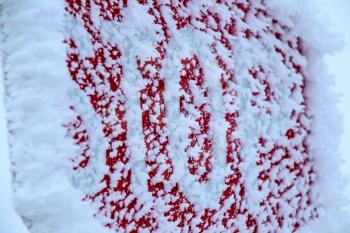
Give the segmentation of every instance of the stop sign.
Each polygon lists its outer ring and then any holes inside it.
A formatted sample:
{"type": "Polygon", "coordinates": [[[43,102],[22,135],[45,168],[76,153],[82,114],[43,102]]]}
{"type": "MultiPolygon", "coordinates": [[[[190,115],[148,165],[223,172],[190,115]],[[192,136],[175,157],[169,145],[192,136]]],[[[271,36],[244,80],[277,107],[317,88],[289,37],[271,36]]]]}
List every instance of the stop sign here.
{"type": "Polygon", "coordinates": [[[13,178],[14,206],[31,233],[164,232],[300,232],[309,227],[315,227],[310,232],[346,232],[339,229],[343,221],[338,213],[341,205],[341,177],[338,173],[338,161],[335,152],[339,133],[335,96],[329,88],[330,80],[321,60],[325,51],[334,51],[329,37],[312,23],[303,1],[245,0],[196,1],[192,0],[64,0],[37,1],[33,0],[3,0],[1,4],[3,44],[2,53],[9,148],[13,178]]]}
{"type": "Polygon", "coordinates": [[[141,0],[137,1],[85,0],[66,0],[67,29],[65,42],[68,48],[67,65],[71,77],[80,89],[80,100],[70,107],[76,116],[66,127],[80,149],[80,154],[72,157],[77,186],[86,193],[85,201],[93,202],[96,207],[96,217],[107,227],[121,232],[294,232],[307,222],[318,217],[318,209],[312,197],[312,191],[315,175],[312,158],[306,141],[310,132],[310,118],[307,113],[308,107],[305,96],[306,80],[303,41],[293,27],[276,19],[268,10],[263,1],[195,1],[183,0],[175,1],[141,0]]]}

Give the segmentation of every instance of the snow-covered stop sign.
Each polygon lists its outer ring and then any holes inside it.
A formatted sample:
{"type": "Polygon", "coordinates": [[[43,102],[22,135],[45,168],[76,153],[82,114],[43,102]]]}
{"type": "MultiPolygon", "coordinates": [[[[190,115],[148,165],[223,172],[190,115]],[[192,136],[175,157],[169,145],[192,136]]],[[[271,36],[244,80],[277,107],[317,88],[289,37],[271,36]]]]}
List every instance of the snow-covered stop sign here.
{"type": "MultiPolygon", "coordinates": [[[[54,23],[64,23],[59,32],[65,36],[62,43],[67,59],[54,55],[56,60],[60,59],[57,70],[54,62],[48,66],[59,72],[68,71],[70,80],[65,79],[64,88],[57,86],[65,103],[50,106],[43,101],[41,109],[56,108],[65,114],[60,126],[65,132],[65,140],[75,142],[74,150],[68,152],[61,148],[49,150],[52,154],[64,152],[72,170],[64,172],[70,177],[73,187],[83,193],[83,200],[93,206],[95,219],[113,232],[261,232],[296,232],[303,226],[320,217],[319,204],[314,191],[316,172],[308,141],[312,130],[311,126],[312,118],[307,97],[308,83],[308,64],[302,32],[298,31],[293,17],[283,17],[274,7],[274,1],[254,0],[168,0],[66,0],[56,6],[64,11],[54,23]]],[[[24,218],[33,232],[39,232],[38,219],[18,206],[24,218]]],[[[21,190],[25,178],[19,167],[15,189],[21,190]]],[[[43,165],[59,170],[62,163],[44,159],[43,165]]],[[[40,137],[50,149],[56,142],[54,136],[40,137]]],[[[36,3],[44,11],[55,5],[36,3]]],[[[27,138],[14,133],[12,143],[18,138],[27,138]]],[[[55,38],[56,34],[47,33],[44,38],[55,38]]],[[[20,145],[35,152],[35,146],[20,145]]],[[[16,132],[16,124],[8,127],[16,132]]],[[[47,79],[47,86],[56,86],[47,79]]],[[[51,117],[51,113],[43,112],[51,117]]]]}
{"type": "Polygon", "coordinates": [[[269,13],[262,1],[133,1],[110,1],[106,0],[84,1],[68,0],[66,6],[68,27],[66,41],[68,47],[67,64],[71,76],[90,102],[71,106],[78,116],[67,128],[81,149],[81,155],[73,158],[74,168],[79,175],[78,184],[84,184],[92,177],[86,192],[86,199],[98,205],[97,213],[107,227],[120,231],[137,232],[141,230],[168,232],[274,232],[278,229],[293,232],[306,222],[317,217],[317,210],[311,196],[314,171],[306,140],[310,130],[304,93],[305,85],[303,42],[288,25],[280,22],[269,13]],[[97,124],[92,124],[82,110],[89,108],[97,124]],[[101,144],[96,145],[95,131],[101,134],[101,144]]]}

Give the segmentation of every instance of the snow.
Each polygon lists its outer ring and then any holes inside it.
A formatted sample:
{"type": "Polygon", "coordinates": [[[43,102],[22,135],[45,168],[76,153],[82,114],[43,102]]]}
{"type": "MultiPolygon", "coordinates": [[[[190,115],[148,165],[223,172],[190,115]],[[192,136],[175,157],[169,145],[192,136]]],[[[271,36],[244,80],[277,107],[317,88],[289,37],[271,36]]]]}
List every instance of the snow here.
{"type": "MultiPolygon", "coordinates": [[[[344,43],[344,46],[342,50],[326,57],[325,60],[329,68],[329,72],[333,74],[335,81],[334,90],[339,93],[339,97],[338,107],[340,110],[343,117],[343,123],[341,124],[343,129],[343,134],[341,138],[339,150],[343,159],[342,170],[347,176],[346,192],[349,198],[350,196],[350,148],[349,144],[350,132],[350,94],[349,90],[350,84],[350,80],[349,76],[350,72],[349,66],[350,56],[350,33],[348,25],[350,18],[349,12],[350,8],[350,3],[345,0],[336,0],[331,2],[323,0],[322,3],[322,10],[323,14],[327,14],[329,18],[328,19],[334,29],[342,39],[344,43]]],[[[350,214],[350,202],[347,202],[346,209],[350,214]]]]}
{"type": "MultiPolygon", "coordinates": [[[[302,232],[345,232],[349,227],[349,214],[345,213],[344,205],[350,201],[349,194],[345,192],[346,178],[340,168],[342,165],[343,170],[347,170],[343,164],[342,159],[348,157],[341,153],[339,146],[340,136],[343,130],[342,119],[337,105],[339,98],[335,91],[335,83],[334,76],[327,67],[325,56],[330,56],[341,50],[342,46],[342,42],[338,33],[343,31],[336,32],[326,17],[330,9],[338,9],[337,14],[339,13],[339,6],[350,6],[344,2],[338,1],[333,2],[313,1],[296,1],[292,3],[287,1],[282,4],[280,1],[269,1],[277,9],[282,18],[287,14],[292,16],[298,30],[302,32],[302,36],[306,43],[308,63],[308,71],[309,79],[307,92],[310,110],[314,115],[312,126],[313,132],[311,137],[308,142],[311,146],[311,151],[315,156],[316,169],[318,178],[316,183],[320,193],[319,197],[323,205],[323,210],[318,221],[305,227],[302,232]]],[[[338,72],[338,76],[343,76],[343,81],[349,78],[343,73],[338,72]]],[[[333,57],[335,64],[339,61],[339,57],[333,57]]],[[[346,109],[349,107],[343,105],[342,112],[346,109]]],[[[341,17],[341,21],[346,22],[345,17],[341,17]]],[[[348,136],[342,139],[348,140],[348,136]]],[[[343,32],[347,31],[344,26],[343,32]]]]}
{"type": "MultiPolygon", "coordinates": [[[[261,31],[265,25],[251,15],[250,22],[254,25],[248,25],[240,19],[235,19],[241,34],[239,38],[234,38],[237,58],[233,62],[237,71],[237,81],[240,85],[230,81],[224,74],[223,79],[229,83],[227,93],[222,99],[224,111],[233,114],[238,107],[240,114],[239,121],[240,129],[231,136],[251,139],[242,146],[242,152],[247,155],[256,155],[255,139],[262,135],[283,146],[289,146],[289,142],[281,137],[287,129],[293,127],[294,122],[286,118],[294,107],[297,112],[303,112],[301,89],[291,99],[287,97],[293,84],[301,86],[304,77],[285,68],[283,57],[287,55],[272,53],[275,43],[282,49],[287,51],[306,73],[308,77],[308,102],[310,106],[312,121],[310,125],[309,114],[303,118],[303,125],[312,128],[312,137],[309,141],[311,155],[317,165],[317,184],[321,191],[313,193],[313,199],[319,201],[327,211],[322,216],[324,226],[334,226],[340,217],[337,210],[342,202],[340,197],[335,200],[333,190],[338,190],[341,186],[341,176],[338,172],[338,161],[336,153],[339,129],[330,123],[338,121],[337,109],[332,109],[328,112],[322,110],[324,103],[334,106],[335,100],[329,89],[330,84],[327,73],[320,69],[324,66],[320,59],[326,53],[335,50],[338,45],[337,40],[323,28],[313,16],[313,5],[298,1],[266,1],[270,10],[279,21],[291,28],[296,29],[286,34],[292,39],[299,35],[303,38],[306,56],[299,55],[295,50],[289,50],[287,46],[273,38],[267,33],[262,33],[262,39],[247,41],[243,34],[245,28],[261,31]],[[263,93],[266,88],[257,81],[250,79],[247,70],[257,64],[267,67],[268,81],[277,87],[275,91],[276,102],[265,103],[262,99],[268,97],[268,93],[263,93]],[[263,95],[257,100],[260,110],[249,106],[250,100],[255,100],[250,91],[253,86],[263,95]],[[330,182],[328,175],[330,166],[333,168],[331,177],[338,177],[338,182],[330,182]],[[288,81],[277,78],[281,76],[292,78],[288,81]],[[235,98],[233,88],[238,90],[240,94],[235,98]],[[335,134],[326,138],[331,129],[335,134]],[[317,98],[318,93],[322,93],[323,97],[317,98]],[[330,154],[334,154],[332,159],[328,159],[330,154]],[[270,113],[262,111],[265,107],[270,113]],[[325,147],[324,141],[330,142],[325,147]],[[323,38],[330,38],[326,42],[323,38]]],[[[187,130],[194,122],[195,112],[191,112],[192,120],[182,116],[176,110],[174,99],[178,99],[179,93],[173,89],[177,84],[181,56],[199,53],[210,61],[212,57],[206,43],[216,37],[218,33],[210,31],[209,35],[200,32],[194,37],[185,30],[175,30],[172,26],[170,30],[172,37],[167,47],[171,47],[174,54],[169,54],[164,63],[169,65],[173,71],[166,80],[165,85],[171,87],[164,92],[168,104],[167,115],[169,119],[166,124],[170,125],[169,156],[176,165],[172,182],[185,178],[180,184],[181,189],[191,202],[199,206],[210,206],[212,199],[217,200],[215,192],[221,193],[219,187],[198,184],[193,176],[183,172],[186,168],[186,158],[177,155],[186,149],[190,141],[180,136],[188,134],[187,130]],[[182,38],[197,38],[195,42],[186,40],[182,38]]],[[[150,16],[130,18],[145,10],[143,6],[135,5],[125,11],[126,20],[120,24],[116,22],[112,27],[111,23],[95,17],[87,23],[99,25],[101,29],[101,40],[119,44],[128,70],[134,71],[134,56],[138,57],[141,64],[148,60],[157,56],[154,52],[143,49],[162,39],[162,34],[152,37],[158,29],[157,25],[147,24],[139,29],[140,21],[150,22],[150,16]]],[[[151,110],[156,113],[149,117],[151,123],[157,124],[164,119],[160,118],[159,92],[153,100],[143,93],[142,98],[145,102],[140,109],[134,105],[138,90],[147,90],[147,83],[154,86],[149,90],[155,92],[158,83],[145,78],[145,84],[138,75],[130,74],[131,78],[121,81],[124,86],[128,87],[126,102],[135,115],[131,115],[127,121],[131,126],[128,130],[128,134],[138,138],[130,146],[134,156],[139,157],[146,153],[149,158],[162,163],[159,170],[165,169],[166,153],[160,155],[159,142],[154,140],[149,129],[144,130],[146,144],[153,144],[145,149],[142,145],[142,129],[133,123],[142,111],[151,110]],[[129,93],[134,93],[129,99],[129,93]]],[[[253,170],[255,157],[246,159],[240,166],[249,188],[254,186],[257,174],[270,165],[253,170]]],[[[75,23],[82,13],[77,11],[70,20],[75,27],[70,36],[76,41],[84,40],[85,33],[78,34],[87,27],[79,21],[81,25],[75,23]]],[[[259,192],[253,188],[246,191],[254,201],[244,203],[252,208],[263,220],[269,213],[253,208],[259,201],[259,192]]],[[[308,196],[307,186],[301,180],[297,187],[293,187],[285,198],[289,199],[298,194],[298,189],[302,190],[301,197],[308,196]]],[[[217,45],[216,49],[224,61],[231,65],[230,51],[223,46],[217,45]]],[[[151,62],[144,69],[145,76],[156,77],[158,71],[151,62]]],[[[270,176],[285,178],[285,186],[293,181],[277,169],[271,172],[270,176]]],[[[263,183],[263,188],[266,192],[261,195],[263,200],[271,188],[275,194],[279,192],[278,187],[263,183]]],[[[211,27],[193,17],[192,25],[200,30],[211,27]]],[[[198,6],[192,2],[190,10],[192,14],[197,14],[200,9],[205,12],[207,5],[198,6]]],[[[286,214],[296,208],[297,202],[294,200],[289,207],[287,203],[281,203],[286,214]]],[[[215,61],[210,63],[215,71],[209,72],[214,78],[220,76],[220,68],[215,66],[215,61]]],[[[291,140],[290,144],[297,145],[301,143],[306,132],[302,132],[300,136],[291,140]]],[[[224,183],[222,176],[213,176],[212,183],[219,186],[224,183]]],[[[155,131],[161,138],[169,132],[159,126],[155,131]]],[[[139,163],[131,165],[133,173],[144,171],[139,163]]],[[[236,223],[232,222],[232,226],[245,229],[242,219],[236,219],[236,223]]],[[[159,173],[152,178],[151,184],[162,182],[162,177],[159,173]]],[[[297,151],[292,154],[295,161],[303,161],[303,156],[297,151]]],[[[305,211],[303,218],[307,219],[314,213],[311,208],[305,211]]],[[[224,209],[236,201],[231,197],[226,200],[224,209]]],[[[93,52],[79,43],[78,48],[71,49],[93,52]]],[[[220,130],[227,131],[231,124],[218,126],[220,130]]],[[[271,143],[265,148],[259,148],[259,150],[269,150],[275,146],[271,143]]],[[[92,4],[93,12],[98,12],[100,6],[92,4]]],[[[92,70],[94,83],[100,80],[92,70]]],[[[224,8],[220,9],[213,8],[226,16],[224,8]]],[[[173,186],[171,182],[165,182],[169,190],[173,186]]],[[[164,203],[172,197],[168,196],[159,203],[164,203]]],[[[218,88],[219,84],[211,81],[211,84],[218,88]]],[[[142,177],[146,173],[136,174],[136,177],[142,177]]],[[[217,168],[219,163],[214,161],[213,166],[217,168]]],[[[289,222],[285,228],[291,227],[293,223],[289,222]]],[[[200,221],[199,213],[194,221],[200,221]]],[[[134,185],[139,189],[146,187],[134,185]]],[[[288,160],[283,164],[288,167],[288,160]]],[[[309,165],[305,165],[306,169],[310,169],[309,165]]],[[[101,46],[102,42],[94,46],[101,46]]],[[[217,30],[214,24],[213,31],[217,30]]],[[[315,176],[309,176],[313,180],[315,176]]],[[[198,151],[198,147],[193,149],[198,151]]]]}
{"type": "Polygon", "coordinates": [[[13,208],[12,199],[11,175],[10,170],[10,163],[9,158],[7,138],[6,115],[4,103],[4,96],[3,75],[2,68],[0,65],[0,232],[9,233],[28,233],[27,229],[18,215],[13,208]]]}
{"type": "MultiPolygon", "coordinates": [[[[68,110],[67,96],[69,91],[70,81],[66,71],[65,56],[65,48],[63,42],[63,17],[64,9],[63,2],[59,0],[46,1],[26,0],[3,0],[2,5],[2,11],[1,20],[3,24],[2,62],[3,70],[2,87],[7,88],[4,96],[6,109],[8,140],[11,157],[11,170],[13,174],[12,188],[14,189],[12,196],[14,207],[32,233],[53,233],[72,232],[76,233],[97,232],[105,233],[109,231],[92,218],[93,214],[88,204],[81,202],[83,195],[74,188],[70,176],[66,173],[72,169],[69,160],[69,156],[75,153],[76,149],[71,140],[67,139],[65,130],[62,126],[70,116],[68,110]]],[[[20,229],[24,229],[18,217],[14,217],[13,210],[9,205],[9,190],[7,185],[4,200],[8,208],[4,213],[1,205],[1,222],[5,221],[2,216],[6,216],[20,229]]],[[[8,167],[8,159],[4,159],[1,171],[5,172],[4,181],[8,185],[9,180],[8,167]]],[[[1,141],[2,148],[6,148],[6,136],[1,141]]],[[[1,119],[2,136],[7,134],[3,134],[5,121],[1,119]]],[[[4,117],[3,105],[1,105],[1,117],[4,117]]],[[[1,157],[9,155],[1,153],[1,157]]]]}
{"type": "MultiPolygon", "coordinates": [[[[92,207],[80,201],[83,194],[75,188],[83,186],[80,182],[72,183],[69,170],[71,166],[63,161],[69,161],[67,154],[75,154],[77,149],[65,136],[64,130],[56,132],[62,123],[69,121],[71,114],[66,112],[72,100],[68,95],[73,95],[79,112],[84,114],[89,122],[94,122],[91,131],[97,132],[102,127],[92,115],[92,109],[78,108],[85,105],[87,100],[69,87],[74,85],[65,72],[63,36],[63,10],[62,1],[50,0],[50,4],[32,0],[3,0],[5,14],[2,18],[9,23],[5,26],[6,41],[3,46],[6,76],[4,86],[17,95],[6,101],[7,111],[7,119],[12,119],[7,127],[4,106],[0,105],[0,167],[0,185],[4,187],[5,193],[0,189],[0,232],[11,233],[10,229],[17,233],[26,232],[21,220],[14,211],[10,199],[14,196],[16,212],[28,218],[26,223],[34,233],[91,232],[108,232],[92,219],[92,207]],[[19,133],[18,135],[9,135],[12,155],[11,159],[19,172],[14,180],[15,193],[11,191],[6,127],[19,133]],[[25,150],[21,143],[17,142],[18,136],[30,151],[25,150]],[[22,110],[14,114],[9,106],[22,110]],[[42,19],[34,22],[39,15],[42,19]],[[33,10],[26,14],[28,8],[33,10]]],[[[311,142],[312,152],[315,156],[319,174],[320,200],[325,206],[321,219],[304,232],[343,233],[349,225],[339,209],[347,199],[339,193],[344,187],[344,181],[338,170],[340,160],[337,154],[338,138],[327,133],[334,132],[339,135],[341,130],[341,125],[333,123],[341,121],[334,106],[337,100],[329,88],[332,84],[322,59],[324,53],[332,52],[340,46],[338,40],[330,41],[323,38],[334,38],[324,30],[309,30],[316,24],[305,12],[314,10],[313,6],[301,1],[294,3],[269,0],[269,5],[286,25],[296,24],[309,46],[308,60],[315,61],[307,64],[301,56],[297,62],[308,66],[310,77],[309,93],[323,93],[321,98],[310,95],[311,111],[315,114],[314,133],[311,142]],[[289,22],[287,15],[299,18],[289,22]],[[303,16],[297,13],[304,7],[303,16]],[[329,155],[335,156],[330,160],[329,155]]],[[[127,96],[128,121],[134,122],[128,130],[135,136],[130,139],[131,153],[137,152],[142,155],[145,151],[144,145],[139,143],[143,138],[139,116],[141,110],[134,104],[138,99],[138,91],[144,84],[132,70],[135,64],[128,63],[126,70],[129,82],[123,82],[127,96]]],[[[194,177],[181,184],[188,196],[192,196],[194,202],[205,206],[210,205],[211,199],[218,199],[222,183],[219,167],[225,162],[214,160],[213,184],[209,186],[194,184],[194,177]],[[210,199],[202,200],[196,193],[196,189],[205,194],[207,189],[210,199]]],[[[145,168],[140,157],[136,156],[132,158],[135,183],[134,192],[144,195],[143,201],[151,199],[147,193],[145,168]]],[[[177,126],[184,123],[177,112],[168,110],[168,114],[174,114],[174,120],[170,126],[170,141],[179,140],[176,135],[186,134],[177,126]]],[[[172,148],[172,159],[178,163],[175,180],[190,176],[187,172],[183,175],[181,170],[186,170],[186,161],[176,155],[176,148],[172,148]]],[[[125,47],[136,46],[144,55],[141,60],[147,60],[155,54],[152,46],[125,43],[125,47]]],[[[138,18],[136,24],[126,27],[124,35],[133,27],[141,27],[144,20],[151,21],[146,16],[140,19],[137,10],[127,17],[138,18]]],[[[177,99],[180,93],[166,89],[166,100],[169,106],[176,105],[172,100],[177,99]]],[[[207,73],[217,74],[217,67],[209,65],[216,63],[209,57],[204,66],[207,73]]],[[[209,94],[215,103],[219,102],[215,87],[218,83],[213,82],[209,83],[209,94]]],[[[215,153],[219,153],[225,145],[220,145],[219,139],[225,132],[218,130],[217,134],[215,153]]],[[[261,132],[278,132],[281,127],[266,125],[262,125],[261,132]]],[[[244,119],[254,122],[253,109],[247,111],[244,119]]],[[[223,107],[215,104],[218,113],[215,118],[222,119],[223,107]]],[[[257,48],[251,48],[258,59],[265,54],[257,48]]],[[[342,145],[343,154],[348,153],[345,142],[348,137],[346,133],[342,145]]],[[[105,142],[101,144],[96,143],[93,149],[97,151],[106,146],[105,142]]],[[[103,135],[92,134],[96,142],[102,141],[103,135]]],[[[216,121],[217,129],[225,128],[224,122],[216,121]]],[[[247,176],[248,182],[253,182],[252,177],[257,171],[253,171],[247,176]]],[[[85,40],[80,46],[87,48],[92,47],[85,40]]],[[[154,38],[144,38],[145,43],[151,44],[154,38]]],[[[184,32],[175,36],[192,38],[184,32]]],[[[245,50],[241,49],[242,56],[249,57],[245,50]]],[[[175,88],[178,81],[169,79],[175,88]]],[[[179,69],[171,74],[177,78],[179,69]]],[[[250,129],[242,134],[251,136],[250,129]]],[[[183,49],[190,48],[191,45],[183,44],[183,49]]],[[[274,112],[283,111],[274,106],[274,112]]],[[[282,122],[282,127],[288,126],[288,122],[282,122]]],[[[177,53],[169,55],[172,60],[177,53]]],[[[4,89],[0,89],[2,99],[4,89]]],[[[343,109],[348,108],[343,101],[343,109]]],[[[89,54],[90,50],[86,49],[84,53],[89,54]]],[[[110,27],[104,23],[101,27],[110,27]]],[[[179,67],[181,64],[170,64],[179,67]]],[[[77,34],[84,33],[82,29],[77,34]]],[[[282,99],[284,93],[279,93],[282,99]]],[[[249,64],[237,63],[244,66],[249,64]]],[[[262,197],[254,196],[258,200],[262,197]]]]}

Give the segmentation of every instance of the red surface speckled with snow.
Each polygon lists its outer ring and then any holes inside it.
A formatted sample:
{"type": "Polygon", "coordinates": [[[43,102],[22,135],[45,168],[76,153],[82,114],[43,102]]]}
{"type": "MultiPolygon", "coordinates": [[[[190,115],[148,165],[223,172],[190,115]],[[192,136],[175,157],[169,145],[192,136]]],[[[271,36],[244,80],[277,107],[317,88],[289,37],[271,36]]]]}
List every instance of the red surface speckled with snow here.
{"type": "MultiPolygon", "coordinates": [[[[237,120],[241,112],[235,108],[238,92],[235,68],[222,55],[219,48],[222,47],[231,52],[231,58],[235,60],[235,45],[230,38],[237,36],[249,42],[253,38],[259,40],[262,36],[248,27],[236,28],[236,17],[250,25],[246,17],[250,14],[269,20],[270,27],[263,31],[277,42],[274,52],[279,54],[287,69],[304,77],[302,84],[295,82],[290,90],[292,97],[298,94],[304,96],[305,78],[302,68],[287,51],[277,45],[281,43],[297,53],[302,54],[302,43],[299,38],[285,39],[282,34],[290,29],[278,22],[262,7],[255,7],[251,1],[217,0],[215,4],[232,13],[231,21],[223,20],[220,12],[205,6],[196,15],[192,15],[187,7],[192,4],[190,0],[176,1],[140,0],[136,3],[144,6],[144,14],[149,14],[160,30],[153,32],[160,38],[154,41],[155,55],[146,59],[135,56],[136,65],[134,73],[138,72],[146,83],[139,93],[139,104],[141,111],[143,140],[146,150],[144,157],[148,175],[147,186],[153,200],[148,208],[131,189],[133,172],[130,164],[131,152],[128,146],[128,129],[126,95],[121,84],[122,80],[129,78],[124,75],[123,52],[120,45],[105,39],[92,16],[92,10],[99,10],[98,14],[101,20],[123,23],[123,11],[130,7],[127,0],[120,1],[104,0],[66,0],[66,13],[75,18],[85,31],[91,43],[94,52],[87,56],[81,53],[76,36],[67,36],[66,43],[68,48],[67,65],[72,79],[89,98],[92,108],[101,121],[104,136],[108,142],[108,147],[105,152],[105,161],[108,171],[104,174],[99,174],[102,188],[94,193],[88,193],[85,199],[98,205],[97,215],[106,217],[105,225],[117,232],[137,232],[141,229],[148,229],[151,233],[161,228],[164,221],[173,222],[181,232],[264,232],[264,229],[275,229],[267,232],[295,231],[306,222],[317,217],[317,209],[312,202],[311,193],[314,174],[312,159],[308,157],[308,147],[305,141],[310,129],[302,123],[302,118],[306,116],[306,102],[300,103],[300,108],[291,109],[289,120],[292,126],[280,137],[289,140],[299,137],[299,144],[291,146],[280,145],[263,135],[256,141],[257,155],[256,165],[262,168],[257,177],[257,189],[264,198],[253,210],[247,203],[248,196],[246,184],[240,166],[245,157],[240,152],[245,140],[234,134],[239,126],[237,120]],[[225,187],[218,201],[220,207],[216,209],[198,207],[188,199],[178,183],[173,177],[175,165],[169,155],[169,141],[165,95],[166,78],[163,74],[162,69],[172,35],[171,30],[196,30],[215,35],[208,46],[208,50],[212,53],[221,72],[220,79],[224,113],[224,120],[227,126],[224,140],[226,145],[226,163],[231,170],[225,178],[225,187]],[[288,182],[273,175],[276,168],[286,169],[289,174],[288,182]],[[290,189],[297,190],[302,182],[306,191],[289,194],[290,189]],[[291,203],[288,212],[281,208],[282,203],[291,203]],[[301,154],[302,159],[294,160],[293,153],[301,154]],[[170,21],[178,27],[170,30],[170,21]],[[160,200],[164,208],[155,207],[160,200]],[[273,145],[272,149],[265,146],[269,143],[273,145]],[[282,155],[278,158],[274,156],[277,152],[282,155]],[[270,188],[270,182],[277,188],[270,188]],[[260,212],[266,215],[260,216],[260,212]]],[[[199,183],[208,183],[212,169],[213,149],[213,136],[210,126],[212,111],[205,75],[199,54],[188,56],[184,55],[181,61],[178,107],[182,117],[194,120],[188,135],[181,135],[189,139],[183,154],[187,159],[189,173],[193,174],[199,183]]],[[[270,114],[269,103],[275,101],[274,84],[270,83],[268,69],[257,64],[249,68],[250,79],[256,80],[257,88],[252,89],[250,105],[260,111],[270,114]]],[[[90,140],[84,117],[77,112],[77,118],[66,127],[82,151],[80,157],[74,157],[73,162],[76,172],[89,166],[90,158],[93,154],[89,147],[90,140]]],[[[279,77],[286,80],[291,77],[279,77]]]]}

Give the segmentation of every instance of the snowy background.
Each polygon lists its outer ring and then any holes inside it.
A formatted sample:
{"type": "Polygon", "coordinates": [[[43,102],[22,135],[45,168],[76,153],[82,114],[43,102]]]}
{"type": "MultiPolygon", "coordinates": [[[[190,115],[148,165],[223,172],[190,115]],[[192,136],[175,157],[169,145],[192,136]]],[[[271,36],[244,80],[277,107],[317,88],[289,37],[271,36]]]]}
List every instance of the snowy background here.
{"type": "MultiPolygon", "coordinates": [[[[335,75],[335,91],[340,94],[338,107],[343,115],[343,127],[344,131],[339,149],[340,153],[343,155],[344,161],[342,169],[348,177],[348,184],[350,184],[350,147],[348,141],[350,137],[350,80],[348,76],[350,75],[350,31],[349,27],[350,17],[350,0],[319,0],[323,14],[329,16],[329,20],[333,26],[335,31],[339,33],[345,43],[342,51],[326,58],[330,71],[335,75]]],[[[12,207],[11,201],[10,180],[9,163],[7,150],[5,122],[5,115],[2,96],[3,92],[3,87],[0,82],[0,233],[27,233],[19,218],[15,213],[12,207]]],[[[350,185],[347,185],[347,191],[350,197],[350,185]]],[[[350,202],[347,209],[350,211],[350,202]]],[[[0,80],[2,80],[2,76],[0,76],[0,80]]]]}
{"type": "Polygon", "coordinates": [[[349,143],[350,135],[350,30],[349,26],[350,18],[350,0],[322,0],[323,4],[324,4],[322,8],[329,17],[329,19],[334,27],[334,31],[338,32],[341,36],[345,44],[342,51],[331,56],[326,57],[326,60],[329,65],[329,69],[335,76],[335,90],[341,95],[338,106],[343,116],[343,129],[344,129],[339,150],[342,154],[344,159],[343,171],[347,174],[349,182],[347,188],[350,197],[350,147],[349,143]]]}

